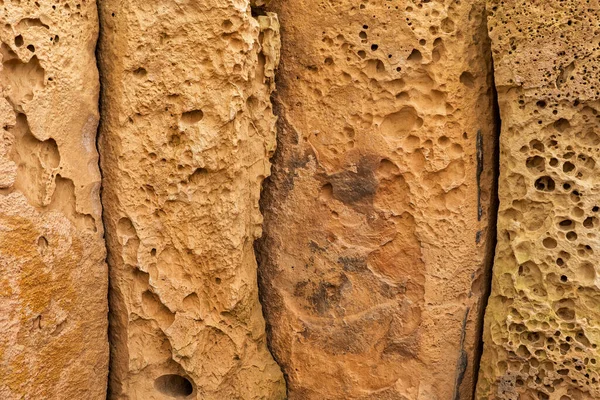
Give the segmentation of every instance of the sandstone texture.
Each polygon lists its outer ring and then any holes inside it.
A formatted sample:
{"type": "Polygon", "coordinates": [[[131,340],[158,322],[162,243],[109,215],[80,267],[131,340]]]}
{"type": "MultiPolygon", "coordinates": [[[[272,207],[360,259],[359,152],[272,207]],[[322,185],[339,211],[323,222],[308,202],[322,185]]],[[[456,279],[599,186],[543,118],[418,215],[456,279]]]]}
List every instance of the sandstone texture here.
{"type": "Polygon", "coordinates": [[[271,350],[287,377],[289,399],[467,399],[473,396],[475,357],[479,338],[493,228],[490,224],[495,140],[496,135],[484,1],[358,1],[276,0],[266,7],[278,14],[281,26],[282,49],[275,109],[279,116],[278,145],[271,178],[261,203],[265,219],[265,235],[258,245],[261,298],[269,328],[271,350]]]}
{"type": "Polygon", "coordinates": [[[100,3],[101,30],[99,56],[103,92],[100,137],[101,163],[104,180],[103,198],[110,272],[110,307],[111,372],[108,398],[146,400],[180,398],[209,400],[250,399],[280,399],[285,397],[284,377],[266,347],[265,325],[258,297],[257,274],[253,243],[261,234],[262,219],[258,204],[262,180],[271,173],[269,159],[275,148],[275,122],[269,98],[274,86],[274,71],[279,59],[279,30],[276,16],[269,14],[253,17],[248,1],[180,0],[105,0],[100,3]]]}
{"type": "Polygon", "coordinates": [[[600,352],[596,346],[600,341],[600,292],[598,279],[600,207],[600,187],[598,161],[600,157],[600,85],[599,36],[600,5],[598,1],[563,0],[522,2],[514,0],[489,1],[489,22],[502,123],[499,193],[498,242],[492,282],[492,293],[486,313],[484,340],[485,344],[478,384],[477,399],[541,399],[576,400],[600,398],[600,352]]]}
{"type": "Polygon", "coordinates": [[[0,232],[0,399],[105,399],[108,368],[107,313],[107,275],[99,194],[100,178],[95,140],[98,121],[98,101],[99,85],[94,53],[98,30],[96,2],[86,1],[23,1],[0,1],[0,232]]]}

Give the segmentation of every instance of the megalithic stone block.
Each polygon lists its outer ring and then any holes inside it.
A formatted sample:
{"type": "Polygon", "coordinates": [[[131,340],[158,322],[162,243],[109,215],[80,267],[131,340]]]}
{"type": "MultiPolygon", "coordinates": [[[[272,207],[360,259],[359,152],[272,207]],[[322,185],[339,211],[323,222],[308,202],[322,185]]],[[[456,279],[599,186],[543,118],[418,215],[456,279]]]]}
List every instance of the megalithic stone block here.
{"type": "Polygon", "coordinates": [[[0,398],[8,400],[25,399],[105,399],[108,372],[107,307],[108,280],[100,200],[100,176],[96,147],[99,83],[94,53],[98,30],[97,9],[94,1],[55,2],[39,1],[0,1],[0,349],[0,398]]]}
{"type": "Polygon", "coordinates": [[[599,162],[600,128],[600,74],[598,22],[600,18],[600,6],[597,1],[559,0],[526,2],[488,0],[489,16],[488,20],[502,123],[500,160],[498,242],[493,273],[492,291],[485,317],[484,350],[479,377],[477,399],[542,399],[573,400],[596,399],[600,397],[600,356],[597,347],[600,342],[599,290],[598,285],[600,195],[599,162]]]}
{"type": "Polygon", "coordinates": [[[279,56],[279,31],[275,15],[252,16],[249,1],[219,1],[105,0],[100,3],[101,35],[99,53],[103,91],[100,145],[104,183],[103,198],[110,271],[110,327],[111,353],[110,398],[147,400],[180,397],[208,400],[245,399],[282,399],[285,395],[283,376],[266,347],[265,326],[259,301],[253,240],[261,234],[262,219],[258,204],[262,180],[271,173],[269,159],[275,147],[275,120],[269,98],[274,86],[274,72],[279,56]]]}
{"type": "Polygon", "coordinates": [[[276,105],[279,116],[278,147],[270,183],[264,192],[265,236],[259,244],[261,297],[270,331],[272,351],[288,378],[289,399],[466,399],[473,396],[475,362],[481,327],[482,304],[487,286],[485,275],[491,260],[494,230],[490,225],[494,171],[495,125],[490,55],[483,1],[402,1],[322,2],[310,0],[273,1],[266,9],[278,12],[282,37],[282,62],[279,72],[276,105]]]}

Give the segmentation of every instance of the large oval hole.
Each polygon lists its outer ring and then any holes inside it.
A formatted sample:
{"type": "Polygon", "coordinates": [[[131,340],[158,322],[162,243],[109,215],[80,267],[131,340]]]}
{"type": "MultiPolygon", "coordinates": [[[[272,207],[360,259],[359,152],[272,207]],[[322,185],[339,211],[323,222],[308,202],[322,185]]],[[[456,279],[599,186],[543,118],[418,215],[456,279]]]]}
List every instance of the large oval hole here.
{"type": "Polygon", "coordinates": [[[168,396],[177,398],[180,397],[186,397],[193,393],[193,387],[191,382],[186,378],[182,376],[174,374],[167,374],[159,377],[155,380],[154,385],[155,389],[164,394],[168,396]]]}

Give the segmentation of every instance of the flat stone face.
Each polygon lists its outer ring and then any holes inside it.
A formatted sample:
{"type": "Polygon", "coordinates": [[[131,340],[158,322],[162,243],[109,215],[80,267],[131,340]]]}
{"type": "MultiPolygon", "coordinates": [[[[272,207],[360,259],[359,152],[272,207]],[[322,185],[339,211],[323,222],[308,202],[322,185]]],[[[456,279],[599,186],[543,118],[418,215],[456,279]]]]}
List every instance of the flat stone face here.
{"type": "Polygon", "coordinates": [[[279,55],[278,21],[271,15],[252,18],[248,1],[211,1],[107,0],[100,2],[102,31],[99,50],[103,89],[100,145],[104,180],[103,197],[111,273],[110,306],[111,363],[110,398],[147,400],[180,397],[199,399],[280,399],[286,397],[283,376],[266,347],[265,327],[259,303],[253,242],[261,233],[262,218],[258,206],[261,183],[270,171],[269,158],[275,147],[275,121],[269,99],[279,55]]]}
{"type": "Polygon", "coordinates": [[[600,355],[597,346],[600,341],[599,290],[598,286],[600,199],[599,159],[600,155],[599,35],[600,5],[597,1],[565,0],[522,2],[512,0],[488,1],[489,21],[502,122],[499,191],[498,243],[493,275],[492,293],[486,313],[484,339],[485,343],[478,384],[477,399],[552,399],[569,400],[596,399],[600,397],[600,355]]]}
{"type": "Polygon", "coordinates": [[[493,230],[488,227],[493,171],[494,125],[484,1],[445,2],[379,1],[358,3],[346,1],[324,4],[314,0],[274,1],[268,8],[278,12],[282,29],[282,64],[278,73],[277,112],[280,116],[278,148],[270,181],[264,193],[265,237],[258,243],[262,302],[270,330],[272,352],[287,375],[289,399],[464,399],[472,397],[474,361],[480,330],[480,318],[493,230]]]}
{"type": "Polygon", "coordinates": [[[100,177],[95,141],[98,118],[98,76],[94,55],[98,24],[95,1],[64,3],[41,1],[4,1],[0,10],[0,189],[0,399],[105,399],[108,368],[107,313],[107,276],[99,195],[100,177]]]}

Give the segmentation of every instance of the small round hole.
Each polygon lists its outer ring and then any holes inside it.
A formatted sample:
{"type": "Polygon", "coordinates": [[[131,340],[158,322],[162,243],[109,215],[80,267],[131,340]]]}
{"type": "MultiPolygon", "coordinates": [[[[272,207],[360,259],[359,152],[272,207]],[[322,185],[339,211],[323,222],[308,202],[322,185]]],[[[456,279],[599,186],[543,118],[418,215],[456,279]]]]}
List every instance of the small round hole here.
{"type": "Polygon", "coordinates": [[[546,192],[550,192],[554,190],[555,188],[555,183],[553,179],[548,176],[544,176],[539,178],[535,181],[535,188],[540,191],[546,192]]]}
{"type": "Polygon", "coordinates": [[[176,398],[187,397],[193,393],[193,387],[191,382],[186,378],[182,376],[174,374],[168,374],[158,377],[154,382],[154,388],[161,393],[168,396],[176,398]]]}
{"type": "Polygon", "coordinates": [[[554,238],[548,237],[544,239],[543,240],[543,245],[545,248],[552,249],[557,247],[557,242],[554,238]]]}
{"type": "Polygon", "coordinates": [[[563,171],[566,173],[568,173],[574,170],[575,169],[575,165],[573,163],[569,162],[565,162],[563,165],[563,171]]]}

